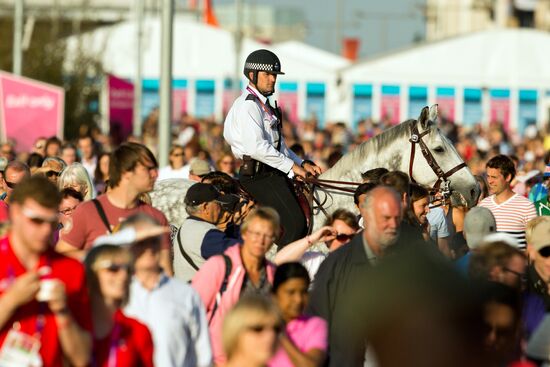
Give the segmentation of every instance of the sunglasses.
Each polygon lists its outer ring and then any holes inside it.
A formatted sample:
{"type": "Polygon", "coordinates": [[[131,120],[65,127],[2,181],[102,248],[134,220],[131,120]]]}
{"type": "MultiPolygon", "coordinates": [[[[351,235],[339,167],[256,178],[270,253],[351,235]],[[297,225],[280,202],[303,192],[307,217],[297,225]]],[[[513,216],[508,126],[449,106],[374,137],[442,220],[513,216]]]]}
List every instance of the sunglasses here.
{"type": "Polygon", "coordinates": [[[4,180],[6,184],[7,187],[11,189],[15,189],[15,187],[19,184],[17,183],[12,182],[5,180],[4,180]]]}
{"type": "Polygon", "coordinates": [[[60,172],[55,171],[51,170],[53,171],[48,171],[44,174],[49,178],[50,178],[54,176],[59,178],[60,172]]]}
{"type": "Polygon", "coordinates": [[[35,213],[31,210],[26,208],[23,208],[22,213],[26,218],[30,220],[33,224],[38,225],[42,225],[46,223],[53,227],[57,226],[58,222],[58,218],[57,216],[53,216],[48,218],[40,216],[35,213]]]}
{"type": "Polygon", "coordinates": [[[540,249],[538,252],[543,258],[547,258],[550,257],[550,245],[549,245],[540,249]]]}
{"type": "Polygon", "coordinates": [[[350,241],[352,239],[353,235],[345,234],[341,233],[343,234],[338,234],[336,235],[336,239],[341,242],[350,241]]]}
{"type": "Polygon", "coordinates": [[[182,153],[173,153],[172,156],[175,157],[181,157],[185,155],[182,153]]]}
{"type": "Polygon", "coordinates": [[[130,264],[126,263],[115,263],[108,260],[106,260],[97,264],[96,269],[99,270],[105,270],[109,272],[110,273],[117,273],[121,271],[124,271],[129,272],[131,267],[130,268],[130,264]]]}
{"type": "Polygon", "coordinates": [[[269,330],[273,331],[277,334],[279,334],[282,330],[280,325],[274,325],[256,324],[258,325],[254,325],[248,326],[246,328],[247,330],[257,334],[263,333],[264,331],[269,330]]]}

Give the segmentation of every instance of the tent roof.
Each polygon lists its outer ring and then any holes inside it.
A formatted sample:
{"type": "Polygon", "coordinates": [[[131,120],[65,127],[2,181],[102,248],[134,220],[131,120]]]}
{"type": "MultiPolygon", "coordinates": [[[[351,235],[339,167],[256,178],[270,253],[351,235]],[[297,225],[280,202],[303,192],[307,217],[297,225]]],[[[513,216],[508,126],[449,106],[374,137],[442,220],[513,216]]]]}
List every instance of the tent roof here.
{"type": "Polygon", "coordinates": [[[432,84],[477,85],[488,87],[527,87],[534,88],[550,86],[550,64],[547,59],[550,52],[550,33],[528,29],[496,29],[457,37],[413,47],[406,50],[382,56],[353,65],[343,71],[343,78],[352,81],[358,81],[432,84]]]}
{"type": "MultiPolygon", "coordinates": [[[[234,37],[231,32],[199,23],[178,16],[174,19],[173,40],[173,78],[232,78],[235,72],[234,37]]],[[[239,66],[243,65],[248,54],[258,48],[269,48],[278,55],[285,73],[284,80],[313,79],[317,78],[323,80],[334,77],[335,71],[349,64],[344,58],[299,42],[289,42],[272,45],[265,45],[249,39],[244,39],[239,66]]],[[[122,77],[131,78],[135,73],[137,52],[136,47],[136,22],[126,21],[113,26],[101,28],[82,36],[83,51],[100,56],[106,71],[122,77]]],[[[155,79],[160,75],[161,24],[159,18],[149,18],[144,20],[143,55],[143,77],[155,79]]],[[[72,36],[69,40],[69,49],[74,52],[78,43],[78,38],[72,36]]]]}

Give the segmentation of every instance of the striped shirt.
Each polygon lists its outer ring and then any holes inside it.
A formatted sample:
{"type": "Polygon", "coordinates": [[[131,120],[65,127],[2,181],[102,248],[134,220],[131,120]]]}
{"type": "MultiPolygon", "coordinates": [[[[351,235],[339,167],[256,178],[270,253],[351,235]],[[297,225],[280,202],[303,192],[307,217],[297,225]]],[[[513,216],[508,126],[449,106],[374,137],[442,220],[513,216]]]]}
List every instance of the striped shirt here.
{"type": "Polygon", "coordinates": [[[534,205],[526,198],[517,194],[515,194],[504,202],[500,204],[496,203],[493,195],[484,199],[480,202],[479,206],[488,208],[491,211],[495,218],[498,232],[504,232],[516,238],[519,244],[519,249],[525,249],[526,247],[525,233],[526,225],[529,221],[537,216],[534,205]]]}

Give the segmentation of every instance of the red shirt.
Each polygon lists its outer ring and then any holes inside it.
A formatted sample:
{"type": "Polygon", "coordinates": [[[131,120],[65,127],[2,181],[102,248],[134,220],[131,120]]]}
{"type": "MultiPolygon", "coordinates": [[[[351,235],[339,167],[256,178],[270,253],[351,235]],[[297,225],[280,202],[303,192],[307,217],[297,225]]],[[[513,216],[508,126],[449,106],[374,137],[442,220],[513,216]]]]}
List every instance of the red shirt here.
{"type": "MultiPolygon", "coordinates": [[[[67,297],[67,305],[74,319],[78,325],[88,331],[92,330],[91,312],[88,294],[85,282],[85,271],[83,265],[76,260],[57,253],[49,248],[40,258],[38,268],[45,266],[51,267],[51,272],[46,278],[61,280],[65,285],[67,297]]],[[[49,309],[46,303],[41,303],[34,300],[18,308],[10,319],[0,331],[0,346],[2,345],[7,334],[15,321],[20,322],[20,331],[33,336],[37,330],[37,321],[38,315],[44,315],[45,322],[40,335],[41,346],[40,353],[42,357],[44,367],[53,366],[63,366],[63,354],[59,340],[57,326],[54,315],[49,309]]],[[[8,237],[2,237],[0,241],[0,295],[2,295],[15,279],[27,271],[16,256],[11,247],[8,237]]]]}
{"type": "Polygon", "coordinates": [[[93,363],[94,367],[153,367],[153,343],[151,334],[147,327],[143,324],[132,318],[126,317],[119,309],[115,314],[115,324],[110,334],[101,339],[94,339],[93,356],[93,363]]]}
{"type": "Polygon", "coordinates": [[[7,203],[4,201],[0,200],[0,223],[2,223],[8,221],[9,221],[9,211],[7,203]]]}
{"type": "MultiPolygon", "coordinates": [[[[100,236],[105,235],[109,233],[97,210],[94,203],[90,200],[83,203],[78,206],[68,224],[60,232],[60,239],[79,249],[89,249],[93,244],[94,240],[100,236]]],[[[130,216],[137,213],[142,212],[151,216],[157,220],[162,226],[168,226],[168,222],[164,214],[150,205],[140,202],[135,208],[129,209],[125,209],[114,206],[109,200],[105,193],[97,198],[101,205],[111,226],[111,229],[115,229],[123,221],[130,216]]],[[[162,236],[162,246],[164,249],[171,248],[169,233],[162,236]]]]}

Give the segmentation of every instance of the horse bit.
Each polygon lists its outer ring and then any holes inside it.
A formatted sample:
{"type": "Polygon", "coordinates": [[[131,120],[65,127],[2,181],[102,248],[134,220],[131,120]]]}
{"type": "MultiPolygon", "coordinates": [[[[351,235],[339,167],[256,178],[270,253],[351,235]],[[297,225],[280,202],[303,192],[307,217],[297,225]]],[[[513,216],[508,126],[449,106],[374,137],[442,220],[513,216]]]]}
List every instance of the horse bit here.
{"type": "Polygon", "coordinates": [[[429,128],[420,133],[416,122],[411,125],[411,136],[409,140],[411,143],[411,152],[409,164],[409,176],[412,182],[417,182],[413,177],[413,167],[415,155],[415,149],[417,144],[420,144],[420,149],[426,161],[438,178],[433,187],[434,190],[441,193],[445,199],[451,196],[450,180],[448,178],[461,169],[467,166],[465,162],[463,162],[446,172],[443,171],[435,159],[422,138],[430,132],[429,128]]]}

